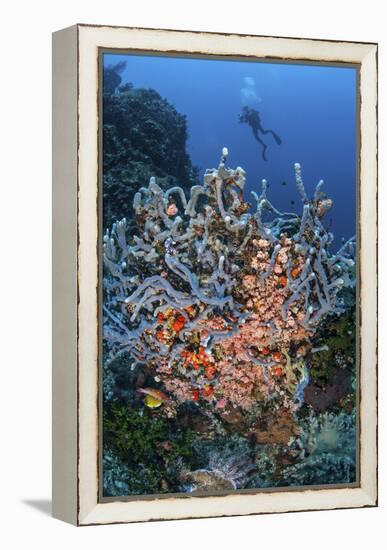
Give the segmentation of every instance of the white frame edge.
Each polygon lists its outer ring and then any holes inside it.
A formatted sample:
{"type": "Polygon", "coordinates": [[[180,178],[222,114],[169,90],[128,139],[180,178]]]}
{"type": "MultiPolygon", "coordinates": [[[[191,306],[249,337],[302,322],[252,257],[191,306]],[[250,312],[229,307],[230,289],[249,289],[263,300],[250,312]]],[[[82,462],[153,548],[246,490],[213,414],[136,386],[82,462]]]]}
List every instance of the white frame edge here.
{"type": "MultiPolygon", "coordinates": [[[[377,500],[377,238],[377,45],[373,44],[321,41],[317,40],[230,35],[159,30],[78,25],[78,78],[79,84],[78,107],[79,126],[78,171],[78,366],[78,438],[77,457],[78,465],[77,524],[82,525],[155,520],[256,514],[306,510],[376,506],[377,500]],[[205,53],[221,55],[248,56],[331,62],[347,62],[360,64],[361,126],[361,204],[360,215],[361,237],[361,342],[361,380],[360,487],[271,492],[204,497],[175,497],[158,499],[99,503],[97,499],[98,491],[98,404],[97,247],[98,229],[97,206],[98,164],[98,48],[110,48],[205,53]]],[[[70,497],[68,506],[73,507],[74,497],[70,497]]],[[[53,400],[58,399],[54,391],[53,400]]]]}

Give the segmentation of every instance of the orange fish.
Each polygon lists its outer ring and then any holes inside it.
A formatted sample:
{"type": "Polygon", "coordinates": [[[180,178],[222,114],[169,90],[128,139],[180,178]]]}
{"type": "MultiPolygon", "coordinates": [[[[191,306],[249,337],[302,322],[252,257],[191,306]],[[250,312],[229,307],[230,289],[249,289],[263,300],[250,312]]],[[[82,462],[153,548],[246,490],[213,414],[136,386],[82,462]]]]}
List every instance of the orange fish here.
{"type": "Polygon", "coordinates": [[[279,279],[279,284],[283,287],[285,287],[287,284],[287,280],[285,276],[283,274],[279,279]]]}
{"type": "Polygon", "coordinates": [[[270,352],[270,350],[266,347],[265,347],[260,350],[262,355],[266,355],[265,356],[269,354],[270,352]]]}
{"type": "Polygon", "coordinates": [[[297,268],[293,268],[291,271],[291,275],[293,279],[297,277],[299,274],[299,270],[297,268]]]}
{"type": "Polygon", "coordinates": [[[273,374],[278,377],[283,375],[283,369],[280,367],[275,367],[273,370],[273,374]]]}
{"type": "Polygon", "coordinates": [[[164,401],[168,400],[168,396],[163,392],[162,391],[155,388],[152,388],[148,387],[146,388],[139,388],[137,391],[143,394],[148,395],[157,399],[164,401]]]}
{"type": "Polygon", "coordinates": [[[157,316],[157,321],[160,325],[164,320],[164,314],[161,312],[159,312],[157,316]]]}

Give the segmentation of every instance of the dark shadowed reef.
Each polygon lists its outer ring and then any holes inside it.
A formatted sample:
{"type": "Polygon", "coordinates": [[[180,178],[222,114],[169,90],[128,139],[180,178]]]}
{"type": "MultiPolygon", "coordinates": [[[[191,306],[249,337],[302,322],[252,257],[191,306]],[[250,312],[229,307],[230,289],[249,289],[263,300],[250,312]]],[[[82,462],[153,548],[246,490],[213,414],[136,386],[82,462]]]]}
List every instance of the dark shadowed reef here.
{"type": "Polygon", "coordinates": [[[147,185],[151,176],[156,176],[161,187],[166,189],[178,183],[185,189],[189,189],[195,182],[196,172],[186,151],[187,131],[186,117],[178,112],[168,101],[164,99],[153,89],[136,89],[130,84],[121,85],[120,69],[119,65],[104,70],[103,119],[103,217],[105,228],[117,220],[132,215],[132,202],[134,194],[143,186],[147,185]]]}

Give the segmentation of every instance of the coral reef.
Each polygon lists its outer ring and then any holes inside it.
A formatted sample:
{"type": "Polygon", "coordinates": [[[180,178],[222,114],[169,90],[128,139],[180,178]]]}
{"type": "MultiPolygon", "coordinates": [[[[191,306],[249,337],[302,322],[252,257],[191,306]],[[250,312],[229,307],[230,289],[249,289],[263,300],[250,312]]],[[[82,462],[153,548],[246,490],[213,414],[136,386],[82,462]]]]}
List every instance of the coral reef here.
{"type": "Polygon", "coordinates": [[[281,474],[289,485],[311,485],[341,483],[350,483],[356,481],[356,419],[355,414],[348,414],[341,412],[337,414],[331,413],[324,413],[318,416],[312,414],[301,422],[300,428],[301,432],[298,442],[301,452],[297,463],[285,469],[281,474]]]}
{"type": "Polygon", "coordinates": [[[297,187],[303,203],[302,215],[278,212],[268,199],[265,179],[259,196],[253,192],[257,205],[252,213],[243,197],[245,174],[242,168],[231,169],[224,166],[228,151],[224,149],[219,168],[206,171],[203,185],[193,186],[188,200],[180,186],[163,191],[154,178],[136,193],[133,203],[139,234],[128,238],[126,218],[114,224],[104,237],[104,260],[105,266],[104,335],[111,359],[124,352],[132,356],[133,366],[144,364],[151,367],[169,395],[178,403],[190,400],[211,402],[218,410],[233,404],[250,411],[260,399],[279,398],[278,407],[296,408],[302,405],[304,390],[310,380],[304,357],[311,349],[310,341],[323,319],[336,310],[338,292],[345,286],[353,286],[352,276],[354,241],[350,240],[335,254],[328,253],[333,237],[321,222],[321,182],[317,185],[313,200],[306,197],[299,164],[295,165],[297,187]]]}
{"type": "Polygon", "coordinates": [[[133,494],[133,488],[131,485],[131,473],[126,464],[120,461],[109,448],[103,454],[103,469],[104,473],[103,478],[103,488],[104,496],[110,497],[126,495],[127,494],[133,494]]]}
{"type": "Polygon", "coordinates": [[[192,471],[181,471],[179,477],[184,484],[184,490],[191,493],[200,492],[212,492],[222,490],[234,490],[246,487],[253,473],[256,469],[255,465],[251,462],[247,456],[237,456],[233,455],[227,456],[217,453],[213,453],[210,457],[208,465],[205,469],[201,469],[192,471]]]}
{"type": "Polygon", "coordinates": [[[135,192],[149,181],[150,176],[156,175],[161,187],[165,188],[178,182],[187,191],[195,182],[196,172],[186,151],[187,129],[186,118],[177,112],[174,107],[159,95],[155,90],[150,89],[134,88],[130,83],[121,84],[122,80],[121,74],[126,65],[121,63],[104,68],[103,107],[104,116],[103,131],[103,213],[104,227],[108,227],[116,220],[132,214],[132,202],[135,192]]]}
{"type": "Polygon", "coordinates": [[[134,226],[123,217],[106,230],[103,241],[104,269],[103,289],[104,371],[104,463],[105,494],[148,494],[168,492],[211,492],[253,488],[352,482],[356,476],[355,440],[356,436],[355,308],[355,239],[351,239],[332,252],[333,235],[324,226],[324,216],[333,203],[322,191],[322,180],[310,199],[305,192],[300,165],[295,164],[295,179],[302,206],[301,212],[281,212],[269,201],[267,181],[263,180],[260,193],[253,193],[253,206],[244,198],[245,170],[226,166],[229,151],[224,147],[219,167],[206,170],[202,185],[193,185],[188,193],[178,185],[165,189],[154,176],[133,195],[134,226]]]}
{"type": "Polygon", "coordinates": [[[145,410],[139,409],[130,409],[117,401],[104,406],[104,468],[108,472],[104,476],[107,492],[114,495],[116,490],[120,490],[120,481],[128,486],[128,494],[145,494],[162,493],[172,489],[177,490],[176,482],[179,465],[179,461],[190,455],[193,435],[190,429],[182,431],[174,424],[170,425],[167,419],[154,416],[145,410]],[[138,475],[138,468],[141,468],[141,476],[138,475]]]}

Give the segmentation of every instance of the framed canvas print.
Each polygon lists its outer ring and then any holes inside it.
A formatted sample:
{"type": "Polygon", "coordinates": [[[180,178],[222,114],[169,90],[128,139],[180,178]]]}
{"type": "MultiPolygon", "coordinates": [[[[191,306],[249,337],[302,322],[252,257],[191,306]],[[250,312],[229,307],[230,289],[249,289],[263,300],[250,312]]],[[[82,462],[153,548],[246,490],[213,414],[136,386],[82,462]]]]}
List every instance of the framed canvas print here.
{"type": "Polygon", "coordinates": [[[53,46],[53,508],[55,517],[79,525],[375,506],[377,502],[377,44],[147,29],[79,25],[54,33],[53,46]]]}

